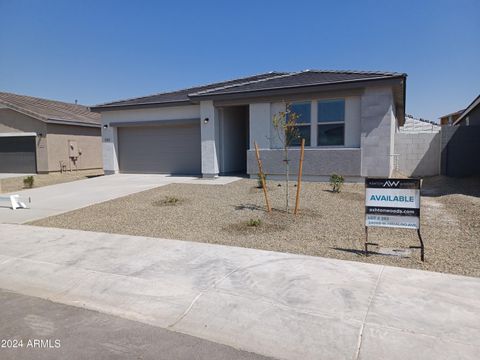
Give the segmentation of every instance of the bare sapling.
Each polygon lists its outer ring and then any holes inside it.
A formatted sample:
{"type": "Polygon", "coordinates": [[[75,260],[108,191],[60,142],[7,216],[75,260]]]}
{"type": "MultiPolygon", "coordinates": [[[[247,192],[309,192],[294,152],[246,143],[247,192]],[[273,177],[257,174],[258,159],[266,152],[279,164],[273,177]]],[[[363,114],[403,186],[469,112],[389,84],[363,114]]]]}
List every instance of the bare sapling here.
{"type": "Polygon", "coordinates": [[[289,148],[295,143],[297,143],[300,136],[297,126],[297,122],[300,116],[291,110],[289,105],[287,103],[286,111],[282,111],[274,115],[272,120],[272,124],[275,130],[277,136],[282,146],[283,152],[284,171],[285,179],[285,204],[286,212],[289,213],[289,186],[290,170],[289,161],[290,163],[289,154],[289,148]]]}

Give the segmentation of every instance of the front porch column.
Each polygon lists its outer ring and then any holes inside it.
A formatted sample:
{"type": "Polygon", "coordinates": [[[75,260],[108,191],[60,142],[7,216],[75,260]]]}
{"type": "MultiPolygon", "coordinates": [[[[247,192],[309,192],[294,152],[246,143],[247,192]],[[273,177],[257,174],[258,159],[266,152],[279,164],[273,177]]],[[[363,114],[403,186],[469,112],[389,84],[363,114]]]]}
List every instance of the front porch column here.
{"type": "Polygon", "coordinates": [[[119,172],[118,153],[118,146],[117,127],[113,127],[109,125],[108,120],[104,119],[102,113],[102,129],[101,127],[102,143],[103,167],[106,175],[118,173],[119,172]]]}
{"type": "Polygon", "coordinates": [[[361,176],[389,177],[392,173],[393,163],[395,124],[396,120],[393,113],[394,103],[392,90],[389,88],[377,87],[379,88],[367,88],[361,98],[361,143],[362,155],[361,176]]]}
{"type": "Polygon", "coordinates": [[[218,114],[213,104],[213,101],[200,101],[201,141],[202,174],[203,177],[209,178],[218,176],[219,171],[218,158],[219,128],[218,114]]]}

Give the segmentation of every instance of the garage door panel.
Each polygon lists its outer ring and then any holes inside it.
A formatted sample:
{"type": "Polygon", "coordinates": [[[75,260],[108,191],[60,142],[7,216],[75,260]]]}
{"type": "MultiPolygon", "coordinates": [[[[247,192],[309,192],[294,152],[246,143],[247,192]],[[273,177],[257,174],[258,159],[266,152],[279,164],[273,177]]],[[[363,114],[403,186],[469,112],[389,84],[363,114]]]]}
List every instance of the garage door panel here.
{"type": "Polygon", "coordinates": [[[153,126],[131,127],[118,128],[119,160],[120,172],[141,173],[163,173],[186,174],[199,174],[201,171],[201,150],[200,129],[199,125],[186,125],[182,126],[153,126]]]}
{"type": "Polygon", "coordinates": [[[9,137],[0,137],[0,172],[5,173],[36,173],[36,160],[35,137],[26,136],[20,137],[15,136],[13,137],[7,136],[9,137]]]}

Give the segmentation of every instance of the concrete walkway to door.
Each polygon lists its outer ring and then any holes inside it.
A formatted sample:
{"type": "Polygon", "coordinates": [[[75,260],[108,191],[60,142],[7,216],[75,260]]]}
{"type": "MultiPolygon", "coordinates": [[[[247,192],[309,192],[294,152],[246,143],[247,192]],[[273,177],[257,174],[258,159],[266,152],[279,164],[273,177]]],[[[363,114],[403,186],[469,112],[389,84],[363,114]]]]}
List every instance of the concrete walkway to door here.
{"type": "Polygon", "coordinates": [[[0,224],[0,288],[26,295],[49,299],[55,302],[86,308],[172,330],[248,351],[280,359],[304,359],[343,360],[374,359],[391,360],[420,359],[424,360],[477,359],[480,352],[480,279],[460,276],[331,259],[191,242],[19,225],[0,224]]]}
{"type": "MultiPolygon", "coordinates": [[[[103,176],[82,180],[19,191],[14,193],[20,195],[21,200],[27,204],[28,209],[19,209],[14,211],[9,207],[9,203],[5,201],[0,202],[0,223],[20,224],[59,214],[131,194],[174,183],[216,184],[221,185],[240,179],[235,177],[221,177],[214,179],[204,179],[193,177],[172,176],[155,174],[118,174],[114,175],[103,176]]],[[[10,194],[2,194],[3,197],[10,194]]]]}

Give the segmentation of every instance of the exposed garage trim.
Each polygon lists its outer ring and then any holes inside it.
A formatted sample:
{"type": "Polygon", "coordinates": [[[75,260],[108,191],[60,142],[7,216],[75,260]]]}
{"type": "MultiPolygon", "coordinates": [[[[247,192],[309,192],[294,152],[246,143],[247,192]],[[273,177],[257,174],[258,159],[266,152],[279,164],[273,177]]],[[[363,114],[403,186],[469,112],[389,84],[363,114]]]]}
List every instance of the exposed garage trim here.
{"type": "Polygon", "coordinates": [[[18,137],[33,136],[37,136],[37,133],[33,132],[13,132],[9,133],[0,133],[0,137],[18,137]]]}
{"type": "Polygon", "coordinates": [[[180,119],[164,120],[142,121],[117,122],[110,122],[108,126],[115,127],[121,127],[144,126],[164,126],[191,125],[195,125],[200,123],[200,118],[191,118],[189,119],[180,119]]]}

